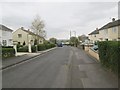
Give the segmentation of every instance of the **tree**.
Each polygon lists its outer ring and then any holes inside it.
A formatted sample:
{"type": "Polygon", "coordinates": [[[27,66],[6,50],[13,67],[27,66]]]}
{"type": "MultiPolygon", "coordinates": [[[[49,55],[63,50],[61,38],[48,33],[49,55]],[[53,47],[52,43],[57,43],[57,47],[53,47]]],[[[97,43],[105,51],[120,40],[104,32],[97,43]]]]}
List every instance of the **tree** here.
{"type": "Polygon", "coordinates": [[[78,38],[76,37],[71,37],[70,40],[70,44],[76,46],[77,48],[78,42],[78,38]]]}
{"type": "Polygon", "coordinates": [[[79,41],[85,42],[86,39],[88,39],[88,37],[84,35],[80,35],[82,36],[78,36],[79,41]]]}
{"type": "MultiPolygon", "coordinates": [[[[43,19],[42,21],[39,15],[36,15],[36,17],[32,23],[31,29],[32,29],[34,33],[44,38],[46,37],[46,31],[44,29],[45,25],[43,21],[43,19]]],[[[35,38],[36,40],[37,38],[37,43],[38,45],[38,40],[39,42],[38,37],[37,35],[35,38]]]]}
{"type": "Polygon", "coordinates": [[[57,39],[55,38],[51,38],[48,40],[54,44],[58,43],[57,42],[57,39]]]}

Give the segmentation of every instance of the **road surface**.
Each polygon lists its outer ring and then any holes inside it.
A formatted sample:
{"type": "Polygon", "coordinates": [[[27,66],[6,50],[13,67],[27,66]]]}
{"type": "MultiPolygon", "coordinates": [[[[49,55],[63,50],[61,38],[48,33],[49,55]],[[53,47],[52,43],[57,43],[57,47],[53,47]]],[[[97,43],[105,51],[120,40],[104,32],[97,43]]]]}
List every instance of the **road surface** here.
{"type": "Polygon", "coordinates": [[[95,60],[91,58],[83,51],[74,47],[66,46],[64,46],[56,49],[44,54],[32,59],[32,60],[26,62],[16,66],[10,68],[5,70],[4,69],[2,73],[3,77],[3,88],[115,88],[119,87],[117,85],[118,83],[117,78],[114,74],[109,72],[105,70],[101,67],[100,63],[96,62],[95,60]]]}

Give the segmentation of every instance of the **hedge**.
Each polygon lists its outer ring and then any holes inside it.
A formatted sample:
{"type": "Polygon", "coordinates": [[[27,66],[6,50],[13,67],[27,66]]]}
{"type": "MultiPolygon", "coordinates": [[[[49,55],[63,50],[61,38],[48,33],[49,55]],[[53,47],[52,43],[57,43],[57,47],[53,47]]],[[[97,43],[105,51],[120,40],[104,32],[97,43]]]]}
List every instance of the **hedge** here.
{"type": "Polygon", "coordinates": [[[116,73],[118,73],[118,68],[120,68],[120,66],[118,66],[118,62],[119,64],[118,60],[120,57],[120,41],[104,41],[102,42],[98,42],[98,46],[99,56],[101,64],[112,71],[116,73]]]}
{"type": "Polygon", "coordinates": [[[13,46],[2,46],[2,48],[13,48],[13,46]]]}
{"type": "Polygon", "coordinates": [[[32,52],[36,52],[36,46],[32,46],[31,48],[32,52]]]}
{"type": "Polygon", "coordinates": [[[19,47],[17,50],[17,52],[28,52],[28,46],[22,46],[24,47],[19,47]]]}
{"type": "Polygon", "coordinates": [[[2,57],[5,58],[15,56],[15,52],[14,48],[2,48],[2,57]]]}
{"type": "Polygon", "coordinates": [[[39,51],[41,51],[46,49],[45,44],[41,44],[37,45],[38,52],[39,51]]]}
{"type": "Polygon", "coordinates": [[[48,44],[44,43],[46,44],[41,44],[37,45],[38,51],[40,51],[52,48],[56,46],[55,44],[51,44],[47,43],[48,44]]]}

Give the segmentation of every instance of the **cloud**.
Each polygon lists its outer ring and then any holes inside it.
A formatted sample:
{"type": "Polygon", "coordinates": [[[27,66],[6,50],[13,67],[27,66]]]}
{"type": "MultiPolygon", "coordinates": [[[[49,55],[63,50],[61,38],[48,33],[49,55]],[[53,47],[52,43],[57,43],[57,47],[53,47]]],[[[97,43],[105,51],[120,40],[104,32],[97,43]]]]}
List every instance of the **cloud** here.
{"type": "Polygon", "coordinates": [[[2,12],[2,24],[6,25],[9,27],[14,29],[15,30],[22,26],[28,28],[30,28],[32,22],[36,15],[37,14],[39,14],[42,19],[44,20],[45,24],[45,29],[47,32],[47,36],[48,38],[52,37],[61,38],[69,38],[69,31],[76,31],[77,33],[77,35],[86,34],[87,34],[93,30],[97,27],[101,27],[103,25],[107,23],[112,20],[110,18],[114,17],[117,18],[118,12],[118,7],[116,2],[38,2],[40,3],[32,2],[9,2],[5,3],[2,3],[2,8],[1,6],[2,12]]]}

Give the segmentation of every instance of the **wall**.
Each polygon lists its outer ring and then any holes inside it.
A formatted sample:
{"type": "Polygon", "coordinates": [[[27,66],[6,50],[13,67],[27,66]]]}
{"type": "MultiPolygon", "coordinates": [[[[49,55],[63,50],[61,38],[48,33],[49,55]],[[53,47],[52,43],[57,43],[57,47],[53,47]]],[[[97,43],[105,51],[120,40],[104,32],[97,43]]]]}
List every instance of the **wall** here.
{"type": "MultiPolygon", "coordinates": [[[[12,35],[12,31],[11,31],[0,30],[1,31],[2,31],[2,35],[1,42],[1,44],[3,40],[6,40],[7,42],[7,46],[12,46],[13,44],[12,35]]],[[[3,45],[3,44],[2,43],[2,45],[3,45]]]]}
{"type": "Polygon", "coordinates": [[[118,37],[118,25],[117,27],[109,28],[108,30],[109,38],[108,36],[109,40],[113,40],[116,39],[117,41],[118,37]],[[114,33],[113,28],[116,28],[116,31],[114,33]]]}
{"type": "Polygon", "coordinates": [[[89,50],[89,54],[95,58],[99,61],[99,57],[98,53],[93,50],[90,48],[89,50]]]}
{"type": "Polygon", "coordinates": [[[91,43],[95,43],[94,42],[99,40],[99,34],[93,34],[88,36],[90,40],[91,43]]]}
{"type": "Polygon", "coordinates": [[[13,41],[21,42],[20,43],[22,46],[23,44],[24,40],[27,46],[28,44],[28,34],[24,31],[20,29],[19,29],[14,32],[13,33],[13,41]],[[22,34],[22,37],[20,38],[19,39],[18,34],[22,34]]]}

